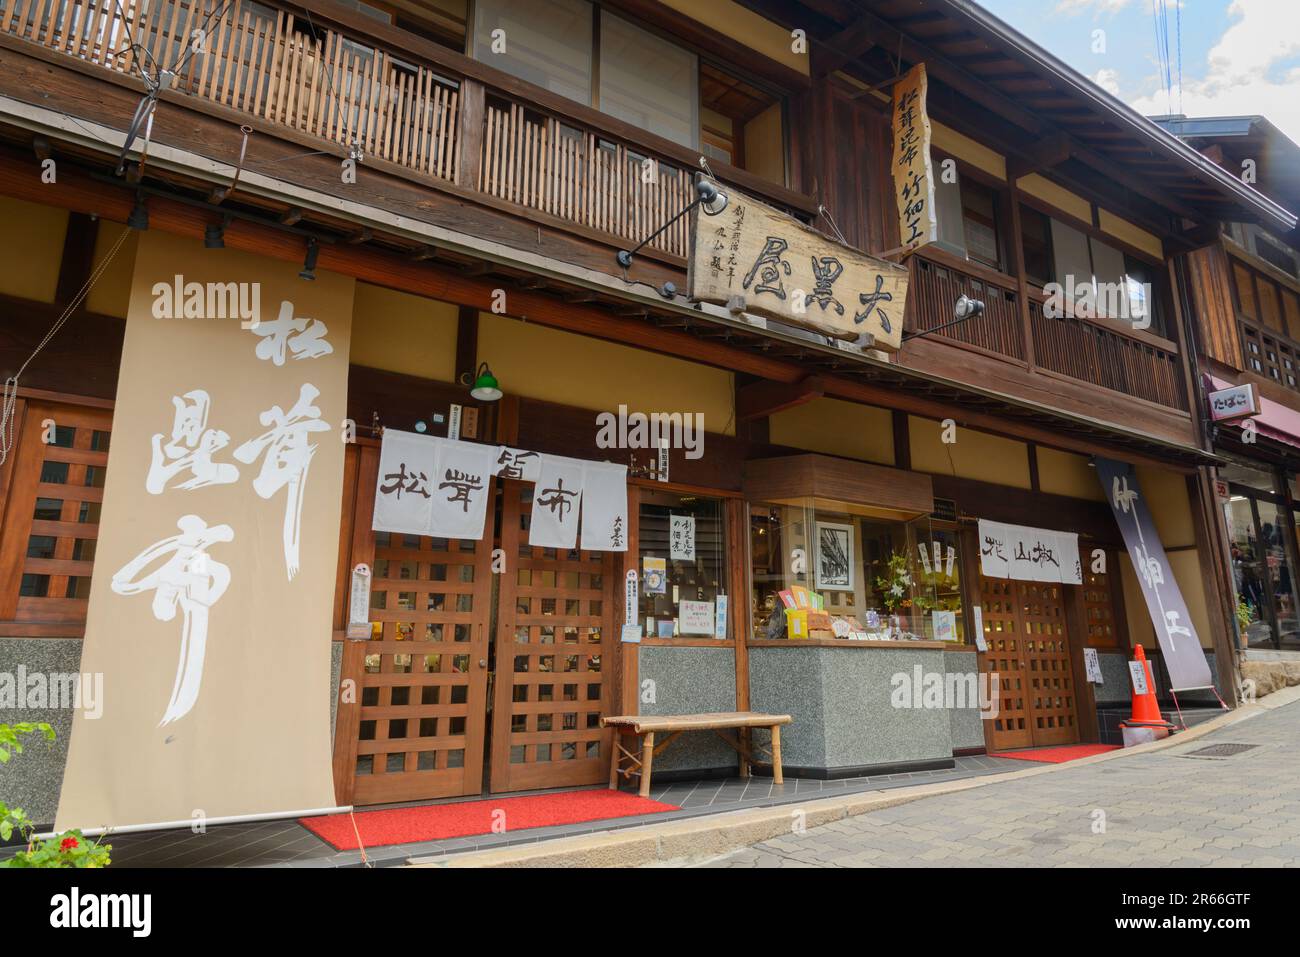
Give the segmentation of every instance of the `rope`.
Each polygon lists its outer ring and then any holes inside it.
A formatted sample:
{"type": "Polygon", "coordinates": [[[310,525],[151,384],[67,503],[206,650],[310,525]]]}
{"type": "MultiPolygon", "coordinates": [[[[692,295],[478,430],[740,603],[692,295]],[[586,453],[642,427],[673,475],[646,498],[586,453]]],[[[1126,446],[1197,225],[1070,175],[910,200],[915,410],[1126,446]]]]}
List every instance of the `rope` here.
{"type": "Polygon", "coordinates": [[[14,442],[14,437],[19,379],[34,359],[53,339],[68,321],[118,252],[130,231],[124,230],[106,256],[94,268],[78,292],[30,355],[13,375],[4,380],[3,396],[0,402],[0,465],[5,464],[14,442]]]}
{"type": "Polygon", "coordinates": [[[359,833],[359,829],[355,820],[355,813],[350,809],[349,815],[357,842],[361,857],[362,862],[367,868],[372,866],[368,860],[365,848],[359,833]]]}

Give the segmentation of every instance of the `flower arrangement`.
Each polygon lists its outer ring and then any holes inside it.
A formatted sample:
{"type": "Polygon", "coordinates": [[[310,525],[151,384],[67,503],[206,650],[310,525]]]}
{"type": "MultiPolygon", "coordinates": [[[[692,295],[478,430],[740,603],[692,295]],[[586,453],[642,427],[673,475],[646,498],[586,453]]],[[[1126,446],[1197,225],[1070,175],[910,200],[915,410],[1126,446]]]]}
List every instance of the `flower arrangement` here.
{"type": "Polygon", "coordinates": [[[888,613],[892,615],[900,608],[912,607],[911,587],[913,583],[907,556],[900,552],[894,552],[884,563],[883,574],[875,577],[875,587],[882,597],[882,601],[888,613]]]}

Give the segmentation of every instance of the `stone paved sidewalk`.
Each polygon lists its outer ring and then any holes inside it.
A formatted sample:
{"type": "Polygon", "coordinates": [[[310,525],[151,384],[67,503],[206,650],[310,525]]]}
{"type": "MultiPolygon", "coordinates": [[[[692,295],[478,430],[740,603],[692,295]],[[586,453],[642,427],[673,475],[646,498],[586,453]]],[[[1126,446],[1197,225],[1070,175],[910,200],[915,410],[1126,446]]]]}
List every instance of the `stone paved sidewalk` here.
{"type": "Polygon", "coordinates": [[[1300,701],[1213,732],[1184,746],[1101,762],[918,801],[854,817],[765,842],[710,861],[676,863],[712,867],[1085,866],[1168,866],[1185,867],[1300,866],[1300,701]],[[1191,758],[1182,755],[1210,745],[1232,742],[1258,746],[1226,759],[1191,758]]]}

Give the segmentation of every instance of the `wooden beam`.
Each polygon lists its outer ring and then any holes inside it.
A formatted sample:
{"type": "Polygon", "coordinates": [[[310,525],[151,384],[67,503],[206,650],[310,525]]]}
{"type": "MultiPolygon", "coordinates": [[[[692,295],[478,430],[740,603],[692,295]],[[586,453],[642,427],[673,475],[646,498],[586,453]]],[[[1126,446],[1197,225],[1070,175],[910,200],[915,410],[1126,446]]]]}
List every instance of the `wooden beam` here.
{"type": "Polygon", "coordinates": [[[805,404],[824,395],[825,387],[822,379],[817,376],[811,376],[799,382],[792,384],[767,381],[758,381],[736,389],[736,416],[738,421],[747,421],[768,416],[783,410],[805,404]]]}
{"type": "Polygon", "coordinates": [[[60,303],[70,303],[78,294],[92,271],[97,231],[97,225],[91,217],[81,213],[72,213],[68,221],[57,284],[56,301],[60,303]]]}
{"type": "Polygon", "coordinates": [[[471,383],[477,367],[479,312],[475,307],[461,306],[458,311],[458,320],[456,346],[455,373],[457,382],[464,382],[468,376],[471,383]]]}

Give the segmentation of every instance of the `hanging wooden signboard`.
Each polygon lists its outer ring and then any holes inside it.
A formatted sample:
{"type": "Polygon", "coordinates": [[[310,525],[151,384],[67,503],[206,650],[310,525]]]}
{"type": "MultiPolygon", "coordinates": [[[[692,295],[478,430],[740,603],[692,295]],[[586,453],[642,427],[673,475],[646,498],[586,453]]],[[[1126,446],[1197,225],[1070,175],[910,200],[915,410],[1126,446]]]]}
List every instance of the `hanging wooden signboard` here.
{"type": "Polygon", "coordinates": [[[866,334],[871,337],[861,344],[896,352],[900,347],[908,280],[907,268],[872,257],[827,237],[789,215],[727,187],[728,203],[720,213],[711,216],[696,205],[691,214],[692,254],[688,263],[688,295],[695,300],[725,304],[741,310],[765,315],[833,338],[856,341],[866,334]]]}
{"type": "Polygon", "coordinates": [[[913,250],[937,239],[937,222],[934,200],[934,184],[931,157],[931,127],[926,108],[928,81],[924,63],[918,63],[893,86],[892,116],[893,140],[892,172],[899,219],[900,249],[913,250]]]}

